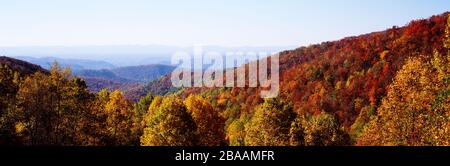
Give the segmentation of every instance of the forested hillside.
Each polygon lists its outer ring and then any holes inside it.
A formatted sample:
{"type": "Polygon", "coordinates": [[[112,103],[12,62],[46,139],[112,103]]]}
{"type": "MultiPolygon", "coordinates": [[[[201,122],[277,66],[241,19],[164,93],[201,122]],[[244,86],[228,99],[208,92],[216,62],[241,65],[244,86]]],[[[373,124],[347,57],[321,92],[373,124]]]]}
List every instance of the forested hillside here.
{"type": "Polygon", "coordinates": [[[280,54],[280,79],[281,95],[276,99],[261,99],[259,88],[186,88],[178,90],[171,87],[170,76],[165,76],[143,88],[138,86],[135,91],[144,96],[137,102],[129,101],[120,90],[101,90],[97,93],[89,92],[85,80],[72,76],[70,70],[62,68],[55,64],[50,71],[36,70],[34,65],[26,65],[25,69],[16,68],[25,62],[16,60],[2,61],[0,71],[1,99],[0,144],[37,145],[132,145],[155,146],[217,146],[221,145],[242,146],[328,146],[351,145],[450,145],[450,23],[449,12],[427,19],[415,20],[403,27],[393,27],[387,30],[299,48],[295,50],[285,51],[280,54]]]}
{"type": "MultiPolygon", "coordinates": [[[[303,47],[290,51],[282,52],[280,56],[281,82],[281,99],[292,104],[292,109],[297,115],[306,117],[306,119],[329,114],[336,120],[340,129],[349,133],[354,142],[366,126],[367,121],[376,116],[382,103],[382,99],[386,97],[389,86],[399,71],[408,59],[422,59],[423,63],[427,63],[432,59],[438,57],[448,65],[446,58],[448,49],[444,44],[448,13],[422,20],[415,20],[404,27],[393,27],[385,31],[372,33],[354,37],[349,37],[341,40],[303,47]]],[[[240,130],[244,129],[240,121],[248,121],[248,117],[252,117],[259,104],[264,104],[263,100],[259,98],[259,90],[250,88],[229,88],[225,89],[185,89],[183,97],[193,93],[198,93],[208,98],[215,107],[221,110],[230,127],[235,127],[235,123],[240,124],[240,130]]],[[[400,98],[408,99],[407,95],[400,98]]],[[[444,101],[449,97],[444,95],[444,101]]],[[[415,89],[414,85],[408,85],[415,89]]]]}
{"type": "Polygon", "coordinates": [[[0,56],[0,65],[1,63],[3,67],[7,67],[15,71],[20,73],[22,75],[29,75],[34,73],[38,71],[43,72],[47,72],[46,70],[39,66],[28,62],[23,61],[8,57],[4,56],[0,56]]]}

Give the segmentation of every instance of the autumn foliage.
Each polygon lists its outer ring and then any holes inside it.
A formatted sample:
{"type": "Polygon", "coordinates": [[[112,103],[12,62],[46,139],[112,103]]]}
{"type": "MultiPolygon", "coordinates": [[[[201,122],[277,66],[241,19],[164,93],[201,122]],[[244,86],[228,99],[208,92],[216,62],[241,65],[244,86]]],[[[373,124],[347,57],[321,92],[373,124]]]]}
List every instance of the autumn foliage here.
{"type": "Polygon", "coordinates": [[[406,145],[410,146],[431,145],[450,145],[450,21],[449,12],[428,19],[416,20],[403,27],[393,27],[387,30],[299,48],[294,50],[282,52],[280,56],[280,79],[281,95],[276,99],[260,99],[260,88],[193,88],[175,89],[170,87],[170,78],[166,76],[149,84],[147,88],[157,92],[143,95],[136,103],[131,100],[119,90],[110,91],[104,89],[94,93],[90,92],[84,80],[73,76],[69,69],[60,68],[56,63],[49,72],[22,61],[0,56],[0,144],[17,145],[38,145],[131,146],[135,145],[150,146],[333,146],[360,145],[406,145]],[[156,96],[162,93],[166,96],[156,96]]]}

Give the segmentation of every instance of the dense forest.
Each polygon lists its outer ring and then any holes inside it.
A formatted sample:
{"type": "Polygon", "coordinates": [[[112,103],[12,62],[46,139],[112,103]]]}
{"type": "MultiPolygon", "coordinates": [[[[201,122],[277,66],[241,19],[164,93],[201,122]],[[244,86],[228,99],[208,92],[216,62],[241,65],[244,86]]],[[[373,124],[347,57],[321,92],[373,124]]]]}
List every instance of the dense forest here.
{"type": "Polygon", "coordinates": [[[0,144],[9,145],[27,145],[146,146],[337,146],[356,145],[360,146],[373,145],[416,146],[421,145],[450,145],[450,21],[449,12],[426,19],[413,21],[404,27],[393,27],[387,30],[299,48],[295,50],[285,51],[280,54],[280,75],[281,93],[278,98],[262,99],[259,95],[261,88],[195,88],[173,89],[168,76],[163,77],[136,91],[147,93],[136,102],[132,101],[120,90],[101,90],[95,93],[89,91],[85,80],[72,75],[70,69],[60,67],[57,63],[48,71],[30,63],[6,57],[0,57],[0,144]]]}

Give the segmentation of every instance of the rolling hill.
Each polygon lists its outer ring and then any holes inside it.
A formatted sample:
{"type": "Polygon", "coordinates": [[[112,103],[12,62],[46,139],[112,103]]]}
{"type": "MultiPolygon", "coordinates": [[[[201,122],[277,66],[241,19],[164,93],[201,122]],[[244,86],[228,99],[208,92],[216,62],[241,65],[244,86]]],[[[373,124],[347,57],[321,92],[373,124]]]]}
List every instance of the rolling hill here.
{"type": "MultiPolygon", "coordinates": [[[[444,13],[427,19],[415,20],[402,27],[395,26],[384,31],[370,33],[358,36],[354,36],[335,41],[321,43],[298,48],[294,50],[280,52],[280,82],[281,92],[279,97],[292,103],[295,112],[299,114],[317,115],[325,112],[336,116],[344,129],[351,132],[352,126],[362,110],[376,111],[382,100],[386,95],[387,87],[408,58],[413,57],[423,57],[428,60],[437,52],[445,56],[446,50],[443,45],[448,13],[444,13]]],[[[250,112],[263,101],[259,96],[260,89],[256,88],[185,88],[180,95],[185,97],[191,94],[200,94],[207,97],[216,108],[223,111],[228,124],[250,112]]],[[[162,95],[168,93],[172,89],[169,75],[144,87],[143,91],[162,95]]]]}
{"type": "Polygon", "coordinates": [[[170,78],[168,73],[156,80],[151,81],[148,85],[119,83],[98,77],[133,79],[132,81],[148,81],[151,76],[135,74],[141,72],[151,75],[156,72],[144,70],[155,70],[163,73],[171,70],[156,69],[147,66],[123,68],[121,72],[104,70],[90,73],[85,78],[90,86],[100,87],[109,86],[113,92],[102,91],[98,93],[91,93],[82,79],[70,75],[67,70],[54,69],[48,74],[37,73],[29,77],[19,78],[11,69],[28,75],[38,71],[47,72],[37,65],[7,57],[0,57],[0,63],[8,67],[0,66],[1,106],[0,144],[47,145],[107,145],[193,146],[216,145],[264,146],[328,146],[367,145],[414,146],[423,145],[438,146],[450,144],[450,18],[449,12],[426,19],[415,20],[403,27],[395,26],[386,30],[298,48],[298,49],[280,52],[280,95],[274,99],[261,99],[260,94],[262,89],[247,87],[217,88],[190,88],[174,89],[171,85],[170,78]],[[166,96],[145,95],[150,92],[166,96]]]}
{"type": "Polygon", "coordinates": [[[5,56],[0,56],[0,63],[1,65],[5,65],[17,72],[23,75],[29,75],[39,71],[44,73],[48,73],[48,71],[40,66],[35,64],[13,58],[5,56]]]}

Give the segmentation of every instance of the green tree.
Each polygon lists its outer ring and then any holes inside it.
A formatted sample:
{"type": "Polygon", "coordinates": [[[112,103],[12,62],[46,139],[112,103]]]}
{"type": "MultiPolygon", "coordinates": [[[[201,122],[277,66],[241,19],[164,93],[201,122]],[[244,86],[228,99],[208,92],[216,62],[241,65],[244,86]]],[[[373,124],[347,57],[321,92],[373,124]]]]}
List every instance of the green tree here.
{"type": "Polygon", "coordinates": [[[244,118],[244,116],[241,116],[241,118],[235,120],[229,124],[228,128],[227,129],[226,139],[228,140],[230,146],[245,146],[245,125],[249,120],[248,118],[244,118]]]}
{"type": "Polygon", "coordinates": [[[141,98],[138,102],[134,104],[133,108],[133,112],[134,112],[139,115],[142,116],[148,111],[149,107],[152,102],[152,101],[155,97],[152,93],[148,93],[147,95],[141,98]]]}
{"type": "Polygon", "coordinates": [[[305,144],[305,136],[304,129],[303,125],[305,122],[303,117],[298,117],[292,122],[289,134],[290,138],[289,143],[290,141],[290,146],[304,146],[305,144]]]}
{"type": "Polygon", "coordinates": [[[304,134],[305,134],[304,138],[306,146],[337,146],[348,145],[350,140],[348,135],[344,131],[340,130],[339,124],[338,124],[336,119],[333,115],[325,113],[316,116],[312,116],[304,127],[304,134]]]}
{"type": "Polygon", "coordinates": [[[143,130],[145,126],[145,123],[142,122],[144,121],[143,119],[146,113],[148,112],[150,105],[155,97],[155,96],[152,95],[152,93],[148,93],[147,95],[141,98],[138,102],[133,105],[133,111],[134,115],[133,120],[133,135],[137,137],[136,138],[135,140],[138,140],[138,142],[135,144],[139,145],[139,141],[139,137],[143,134],[143,130]]]}

